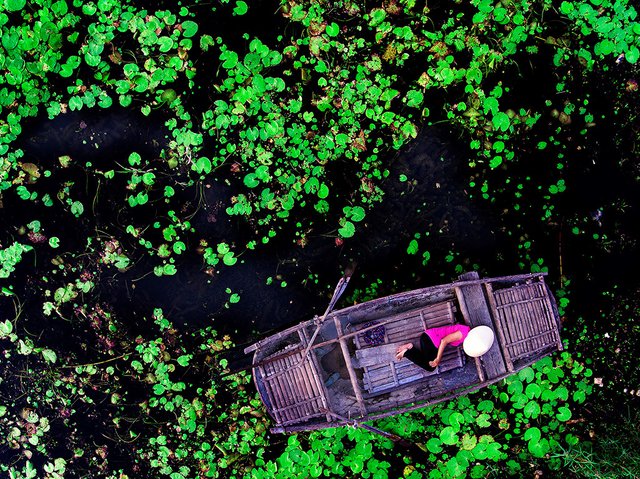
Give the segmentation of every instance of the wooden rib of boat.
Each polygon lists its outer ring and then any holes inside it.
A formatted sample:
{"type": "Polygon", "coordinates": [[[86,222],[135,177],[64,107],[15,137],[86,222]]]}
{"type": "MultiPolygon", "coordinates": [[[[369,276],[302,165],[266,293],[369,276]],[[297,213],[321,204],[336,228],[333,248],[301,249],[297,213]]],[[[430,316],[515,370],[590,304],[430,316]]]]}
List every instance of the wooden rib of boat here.
{"type": "Polygon", "coordinates": [[[253,353],[253,377],[261,397],[275,424],[271,432],[291,432],[359,424],[454,398],[494,383],[520,370],[557,350],[561,350],[560,323],[554,298],[544,280],[544,273],[480,279],[476,272],[463,274],[453,283],[420,289],[373,300],[335,311],[299,324],[262,340],[245,349],[245,353],[253,353]],[[448,347],[436,371],[428,372],[405,359],[395,360],[396,346],[412,341],[415,345],[424,329],[456,323],[472,326],[487,325],[495,332],[495,340],[490,350],[480,358],[468,358],[459,347],[448,347]]]}

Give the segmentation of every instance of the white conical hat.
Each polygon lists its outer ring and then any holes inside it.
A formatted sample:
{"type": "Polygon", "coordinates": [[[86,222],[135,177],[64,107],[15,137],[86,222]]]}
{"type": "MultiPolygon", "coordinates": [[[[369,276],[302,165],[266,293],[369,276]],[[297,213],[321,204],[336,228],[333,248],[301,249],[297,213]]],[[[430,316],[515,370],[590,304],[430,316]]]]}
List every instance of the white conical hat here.
{"type": "Polygon", "coordinates": [[[469,332],[463,343],[463,348],[466,354],[471,357],[479,357],[486,353],[491,347],[495,338],[493,331],[488,326],[483,325],[472,328],[469,332]]]}

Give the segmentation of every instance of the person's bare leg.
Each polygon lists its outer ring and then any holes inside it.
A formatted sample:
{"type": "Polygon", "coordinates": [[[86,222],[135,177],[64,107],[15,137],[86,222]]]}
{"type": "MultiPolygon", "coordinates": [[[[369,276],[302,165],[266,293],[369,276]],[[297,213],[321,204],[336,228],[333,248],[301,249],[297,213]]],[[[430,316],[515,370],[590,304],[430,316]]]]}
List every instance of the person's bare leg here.
{"type": "Polygon", "coordinates": [[[398,347],[396,355],[396,360],[401,360],[406,352],[407,351],[413,347],[413,343],[407,343],[398,347]]]}

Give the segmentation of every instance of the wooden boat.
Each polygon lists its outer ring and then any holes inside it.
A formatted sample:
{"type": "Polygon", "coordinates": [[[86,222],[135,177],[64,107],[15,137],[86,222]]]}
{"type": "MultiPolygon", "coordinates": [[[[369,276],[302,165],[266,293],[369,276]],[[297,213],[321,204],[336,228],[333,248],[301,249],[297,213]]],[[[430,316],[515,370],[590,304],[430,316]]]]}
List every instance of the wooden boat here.
{"type": "Polygon", "coordinates": [[[544,280],[544,274],[528,274],[482,279],[474,272],[460,276],[454,283],[415,290],[369,301],[325,314],[282,331],[248,347],[244,353],[253,353],[253,377],[261,397],[275,424],[271,432],[291,432],[349,425],[356,425],[454,398],[494,383],[520,370],[557,350],[561,350],[560,325],[555,300],[544,280]],[[436,371],[428,372],[404,358],[399,361],[395,359],[396,346],[412,341],[416,343],[424,329],[457,322],[472,326],[487,325],[495,332],[495,340],[490,350],[480,358],[468,358],[459,347],[448,347],[436,371]]]}

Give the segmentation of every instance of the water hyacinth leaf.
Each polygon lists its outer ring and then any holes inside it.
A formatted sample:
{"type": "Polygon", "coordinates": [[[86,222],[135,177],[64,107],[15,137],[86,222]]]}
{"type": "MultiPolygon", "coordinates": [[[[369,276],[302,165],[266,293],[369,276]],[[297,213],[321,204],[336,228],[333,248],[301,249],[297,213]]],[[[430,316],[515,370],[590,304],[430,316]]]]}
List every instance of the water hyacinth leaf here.
{"type": "Polygon", "coordinates": [[[416,125],[410,122],[411,121],[406,121],[403,125],[401,129],[401,130],[403,134],[406,138],[416,138],[418,133],[416,125]]]}
{"type": "Polygon", "coordinates": [[[549,442],[546,438],[543,438],[538,441],[528,441],[528,450],[533,456],[541,458],[545,456],[549,451],[550,447],[549,442]]]}
{"type": "MultiPolygon", "coordinates": [[[[534,370],[530,367],[526,367],[519,372],[518,375],[521,381],[532,382],[535,376],[534,370]]],[[[520,391],[522,390],[521,388],[520,391]]]]}
{"type": "Polygon", "coordinates": [[[461,427],[459,426],[464,423],[464,415],[458,412],[454,412],[449,416],[448,421],[449,425],[453,427],[456,431],[457,430],[461,427]]]}
{"type": "Polygon", "coordinates": [[[208,174],[210,173],[212,169],[212,165],[211,160],[206,157],[201,157],[194,163],[193,168],[197,173],[202,174],[208,174]]]}
{"type": "Polygon", "coordinates": [[[489,427],[491,424],[490,420],[491,416],[489,414],[483,413],[476,418],[476,424],[480,427],[484,428],[485,427],[489,427]]]}
{"type": "Polygon", "coordinates": [[[155,174],[151,172],[148,172],[143,174],[142,179],[143,183],[149,186],[153,185],[155,181],[155,174]]]}
{"type": "Polygon", "coordinates": [[[5,320],[4,322],[0,322],[0,335],[7,336],[11,334],[13,330],[13,325],[11,321],[9,320],[5,320]]]}

